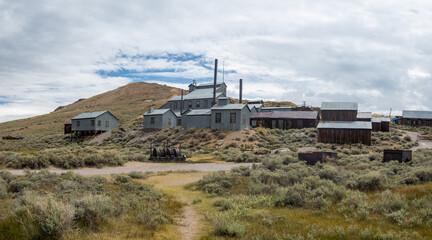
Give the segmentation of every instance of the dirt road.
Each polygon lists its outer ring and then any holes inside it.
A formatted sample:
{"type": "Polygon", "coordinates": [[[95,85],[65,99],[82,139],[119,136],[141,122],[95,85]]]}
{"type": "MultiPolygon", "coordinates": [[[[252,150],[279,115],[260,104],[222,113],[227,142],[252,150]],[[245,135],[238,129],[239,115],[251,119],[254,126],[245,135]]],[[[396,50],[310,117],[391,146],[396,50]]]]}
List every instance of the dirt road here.
{"type": "MultiPolygon", "coordinates": [[[[127,162],[125,165],[117,167],[91,168],[87,168],[73,169],[74,172],[81,175],[94,175],[117,174],[122,174],[129,173],[133,171],[144,172],[161,172],[174,171],[172,172],[181,171],[197,171],[204,172],[224,170],[229,170],[235,167],[244,166],[252,167],[252,163],[236,163],[238,164],[230,163],[159,163],[137,162],[127,162]]],[[[67,172],[67,170],[55,168],[48,168],[50,172],[59,174],[67,172]]],[[[9,170],[12,174],[17,175],[24,175],[24,170],[9,170]]],[[[38,170],[34,170],[35,172],[40,171],[38,170]]]]}
{"type": "Polygon", "coordinates": [[[421,135],[421,134],[417,132],[413,132],[404,130],[398,130],[410,136],[413,143],[414,142],[418,141],[418,146],[415,146],[411,149],[414,151],[418,150],[419,149],[432,149],[432,141],[430,140],[425,140],[418,137],[421,135]]]}

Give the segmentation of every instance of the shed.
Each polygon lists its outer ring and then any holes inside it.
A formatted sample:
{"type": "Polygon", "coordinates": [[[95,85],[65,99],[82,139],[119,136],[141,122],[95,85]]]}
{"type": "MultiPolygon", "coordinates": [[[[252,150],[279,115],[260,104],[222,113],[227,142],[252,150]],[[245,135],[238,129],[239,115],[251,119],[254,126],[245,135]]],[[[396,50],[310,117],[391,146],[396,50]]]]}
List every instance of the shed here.
{"type": "Polygon", "coordinates": [[[72,132],[76,133],[85,134],[96,134],[101,132],[105,132],[119,127],[119,119],[112,114],[108,111],[99,111],[97,112],[88,112],[82,113],[72,118],[71,122],[72,126],[71,125],[72,132]]]}
{"type": "Polygon", "coordinates": [[[336,160],[337,158],[337,153],[335,152],[306,152],[302,152],[298,153],[298,159],[302,161],[304,161],[309,165],[314,165],[319,162],[322,163],[327,162],[327,159],[331,158],[332,159],[336,160]]]}
{"type": "Polygon", "coordinates": [[[326,143],[349,144],[355,144],[359,143],[367,145],[371,145],[371,136],[372,126],[371,122],[353,121],[322,121],[317,125],[318,131],[318,142],[326,143]]]}
{"type": "Polygon", "coordinates": [[[147,130],[162,129],[168,127],[173,127],[177,126],[177,117],[173,110],[169,109],[154,109],[150,108],[143,116],[143,126],[144,130],[149,131],[147,130]]]}
{"type": "Polygon", "coordinates": [[[251,119],[251,126],[254,127],[276,128],[285,129],[297,128],[297,129],[301,128],[316,127],[318,120],[318,113],[309,111],[275,111],[273,112],[260,112],[252,114],[251,119]]]}
{"type": "Polygon", "coordinates": [[[209,109],[194,109],[196,110],[191,110],[184,114],[183,115],[182,120],[183,118],[182,125],[186,129],[194,127],[197,128],[202,128],[202,129],[211,127],[211,110],[209,109]]]}
{"type": "Polygon", "coordinates": [[[321,108],[321,120],[326,121],[356,121],[357,119],[358,104],[355,102],[323,102],[321,108]]]}
{"type": "Polygon", "coordinates": [[[389,132],[390,126],[390,122],[389,118],[383,117],[374,117],[376,118],[372,118],[371,123],[372,121],[372,130],[376,132],[377,131],[385,132],[389,132]]]}
{"type": "Polygon", "coordinates": [[[412,161],[412,151],[410,150],[394,150],[386,149],[388,150],[384,150],[383,162],[387,162],[389,161],[396,160],[400,162],[400,163],[404,162],[408,162],[412,161]]]}
{"type": "Polygon", "coordinates": [[[65,123],[64,126],[64,134],[71,134],[72,132],[72,123],[65,123]]]}

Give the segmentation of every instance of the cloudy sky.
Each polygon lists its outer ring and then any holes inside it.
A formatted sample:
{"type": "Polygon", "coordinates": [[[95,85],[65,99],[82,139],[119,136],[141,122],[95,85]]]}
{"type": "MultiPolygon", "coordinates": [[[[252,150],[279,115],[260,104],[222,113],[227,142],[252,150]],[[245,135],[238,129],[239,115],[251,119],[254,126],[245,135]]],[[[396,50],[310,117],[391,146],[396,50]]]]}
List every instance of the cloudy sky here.
{"type": "Polygon", "coordinates": [[[237,97],[238,78],[244,79],[244,95],[246,99],[286,100],[300,104],[304,99],[309,105],[319,106],[322,101],[358,101],[360,110],[387,114],[390,108],[399,113],[403,109],[432,110],[432,2],[427,0],[359,1],[326,0],[276,1],[206,1],[170,0],[152,1],[102,0],[32,1],[0,0],[0,122],[48,113],[57,107],[113,89],[134,81],[157,82],[184,88],[195,78],[198,83],[212,81],[214,59],[218,57],[220,70],[223,61],[225,68],[225,81],[229,88],[229,95],[237,97]]]}

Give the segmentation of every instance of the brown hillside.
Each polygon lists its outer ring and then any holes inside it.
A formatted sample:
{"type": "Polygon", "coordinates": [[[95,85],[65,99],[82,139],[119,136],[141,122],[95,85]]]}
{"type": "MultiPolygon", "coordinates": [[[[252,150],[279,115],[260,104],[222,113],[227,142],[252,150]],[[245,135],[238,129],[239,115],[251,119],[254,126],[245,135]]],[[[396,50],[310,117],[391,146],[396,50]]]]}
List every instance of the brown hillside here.
{"type": "Polygon", "coordinates": [[[69,122],[71,118],[83,112],[88,112],[104,110],[108,110],[120,119],[120,127],[127,128],[131,125],[133,121],[139,117],[151,107],[157,108],[163,105],[167,100],[176,95],[180,95],[180,89],[174,88],[153,83],[137,82],[123,86],[117,89],[82,100],[66,106],[54,112],[47,114],[29,118],[2,123],[0,123],[0,136],[6,135],[21,136],[31,136],[33,140],[37,136],[42,138],[49,135],[63,134],[64,123],[69,122]]]}

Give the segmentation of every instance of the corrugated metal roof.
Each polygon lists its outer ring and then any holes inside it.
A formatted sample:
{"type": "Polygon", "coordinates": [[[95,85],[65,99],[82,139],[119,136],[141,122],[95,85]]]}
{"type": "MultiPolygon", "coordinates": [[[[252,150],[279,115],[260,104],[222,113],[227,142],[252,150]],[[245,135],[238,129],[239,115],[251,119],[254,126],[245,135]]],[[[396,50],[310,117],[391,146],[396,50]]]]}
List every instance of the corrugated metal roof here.
{"type": "Polygon", "coordinates": [[[432,119],[432,111],[425,111],[407,110],[403,110],[402,116],[403,118],[420,119],[432,119]]]}
{"type": "Polygon", "coordinates": [[[386,117],[375,117],[370,121],[375,122],[390,122],[390,119],[386,117]]]}
{"type": "Polygon", "coordinates": [[[225,105],[216,105],[211,108],[213,110],[240,110],[248,106],[245,104],[227,104],[225,105]]]}
{"type": "Polygon", "coordinates": [[[293,108],[291,107],[262,107],[262,111],[268,111],[266,112],[273,111],[293,111],[293,108]]]}
{"type": "Polygon", "coordinates": [[[88,112],[82,113],[78,115],[71,119],[84,119],[95,118],[109,111],[98,111],[96,112],[88,112]]]}
{"type": "Polygon", "coordinates": [[[151,113],[147,112],[143,115],[145,116],[158,115],[166,114],[165,113],[172,110],[170,109],[153,109],[151,113]]]}
{"type": "Polygon", "coordinates": [[[211,115],[211,110],[209,109],[195,109],[190,111],[188,111],[190,112],[185,115],[189,116],[205,115],[211,115]]]}
{"type": "Polygon", "coordinates": [[[251,108],[253,108],[254,107],[258,109],[262,107],[264,105],[262,104],[246,104],[251,108]]]}
{"type": "Polygon", "coordinates": [[[357,119],[371,119],[372,117],[372,113],[370,112],[358,112],[357,117],[357,119]]]}
{"type": "Polygon", "coordinates": [[[252,114],[251,118],[263,118],[282,119],[317,119],[318,114],[317,112],[309,111],[275,111],[271,112],[260,112],[252,114]]]}
{"type": "Polygon", "coordinates": [[[358,106],[357,102],[323,102],[321,108],[321,110],[358,110],[358,106]]]}
{"type": "MultiPolygon", "coordinates": [[[[213,89],[211,88],[207,88],[203,89],[197,89],[193,91],[186,95],[184,95],[183,100],[187,100],[204,99],[209,99],[213,98],[213,89]]],[[[181,100],[181,96],[176,96],[172,98],[168,101],[179,101],[181,100]]],[[[216,92],[216,98],[218,98],[221,96],[223,96],[223,93],[221,92],[216,92]]]]}
{"type": "Polygon", "coordinates": [[[317,127],[319,129],[364,129],[371,130],[372,128],[372,124],[371,122],[359,121],[320,121],[317,127]]]}
{"type": "MultiPolygon", "coordinates": [[[[197,87],[208,87],[213,86],[214,83],[213,82],[209,82],[209,83],[198,84],[197,87]]],[[[221,83],[219,82],[215,84],[217,85],[215,86],[220,87],[222,85],[227,85],[223,82],[221,83]]]]}

